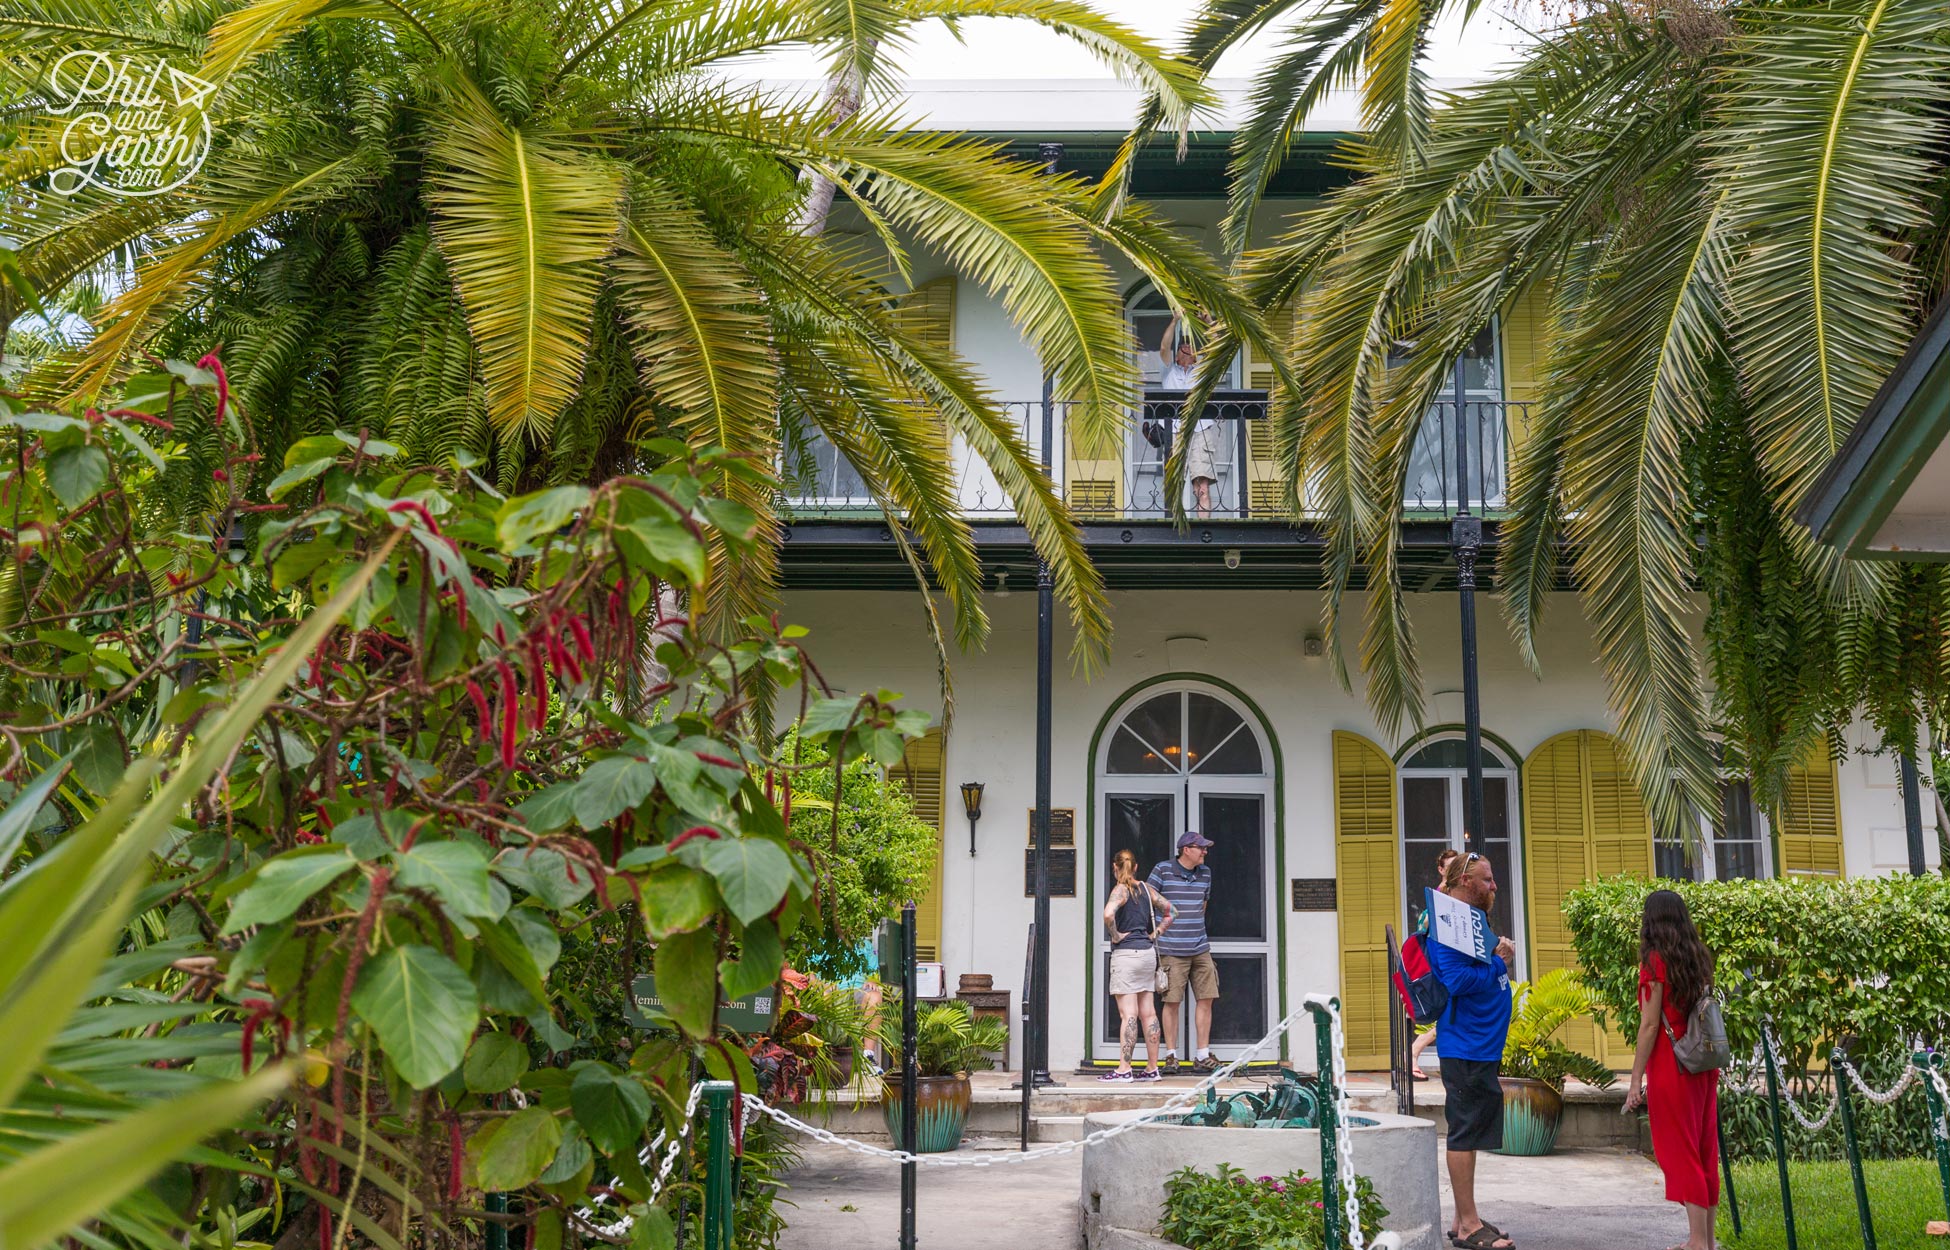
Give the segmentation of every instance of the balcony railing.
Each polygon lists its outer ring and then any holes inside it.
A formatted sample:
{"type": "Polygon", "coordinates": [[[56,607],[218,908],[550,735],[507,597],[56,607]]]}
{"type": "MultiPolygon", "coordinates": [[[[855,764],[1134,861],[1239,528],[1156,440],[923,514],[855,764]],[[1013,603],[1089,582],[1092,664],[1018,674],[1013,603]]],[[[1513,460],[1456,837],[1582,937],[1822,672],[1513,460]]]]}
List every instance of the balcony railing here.
{"type": "MultiPolygon", "coordinates": [[[[1070,402],[1057,401],[1051,414],[1058,448],[1051,471],[1065,500],[1081,521],[1167,518],[1172,514],[1165,486],[1165,464],[1176,444],[1185,418],[1182,392],[1151,391],[1120,431],[1097,440],[1070,429],[1070,402]]],[[[1216,481],[1210,492],[1210,518],[1292,520],[1285,483],[1275,456],[1265,391],[1215,391],[1196,419],[1214,422],[1217,430],[1216,481]]],[[[1500,511],[1506,501],[1506,446],[1528,424],[1528,405],[1494,400],[1465,400],[1460,406],[1468,439],[1469,502],[1476,513],[1500,511]]],[[[1451,515],[1456,511],[1456,400],[1432,404],[1412,451],[1405,478],[1404,501],[1409,513],[1421,518],[1451,515]]],[[[813,480],[790,484],[783,506],[794,519],[844,516],[875,508],[855,473],[830,445],[812,451],[813,480]]],[[[1013,517],[1013,505],[984,462],[958,444],[958,475],[964,512],[975,519],[1013,517]]],[[[1044,413],[1041,400],[1007,402],[1005,409],[1033,452],[1040,454],[1044,413]]],[[[1199,517],[1189,481],[1180,498],[1188,516],[1199,517]]]]}

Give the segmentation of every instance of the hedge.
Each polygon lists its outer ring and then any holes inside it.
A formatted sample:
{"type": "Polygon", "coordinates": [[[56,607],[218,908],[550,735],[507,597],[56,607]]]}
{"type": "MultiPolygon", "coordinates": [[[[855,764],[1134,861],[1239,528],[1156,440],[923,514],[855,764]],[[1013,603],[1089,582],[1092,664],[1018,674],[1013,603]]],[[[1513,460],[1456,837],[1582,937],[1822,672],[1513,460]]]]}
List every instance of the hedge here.
{"type": "Polygon", "coordinates": [[[1917,1036],[1941,1044],[1950,1032],[1950,878],[1933,876],[1814,881],[1657,882],[1623,877],[1589,884],[1567,894],[1562,908],[1585,976],[1628,1035],[1637,1027],[1638,931],[1644,896],[1653,888],[1675,888],[1685,899],[1704,941],[1716,954],[1716,977],[1735,1054],[1749,1054],[1758,1041],[1761,1018],[1770,1014],[1789,1071],[1807,1072],[1811,1060],[1825,1061],[1831,1047],[1853,1037],[1854,1051],[1879,1067],[1910,1051],[1917,1036]]]}
{"type": "MultiPolygon", "coordinates": [[[[1716,953],[1716,971],[1739,1080],[1759,1076],[1747,1070],[1763,1016],[1771,1014],[1789,1079],[1808,1111],[1827,1106],[1832,1076],[1823,1066],[1834,1044],[1848,1044],[1868,1082],[1880,1089],[1893,1084],[1918,1036],[1941,1049],[1950,1036],[1950,879],[1933,876],[1817,881],[1650,882],[1633,878],[1610,879],[1581,887],[1567,895],[1562,908],[1584,976],[1605,1004],[1604,1014],[1631,1035],[1637,1026],[1637,936],[1644,897],[1653,888],[1674,888],[1684,897],[1704,940],[1716,953]]],[[[1923,1093],[1915,1087],[1891,1107],[1855,1102],[1863,1154],[1869,1158],[1923,1155],[1930,1147],[1923,1093]]],[[[1729,1155],[1737,1161],[1772,1157],[1766,1097],[1725,1086],[1721,1099],[1721,1125],[1729,1155]]],[[[1842,1157],[1839,1125],[1811,1135],[1783,1112],[1788,1157],[1810,1161],[1842,1157]]]]}

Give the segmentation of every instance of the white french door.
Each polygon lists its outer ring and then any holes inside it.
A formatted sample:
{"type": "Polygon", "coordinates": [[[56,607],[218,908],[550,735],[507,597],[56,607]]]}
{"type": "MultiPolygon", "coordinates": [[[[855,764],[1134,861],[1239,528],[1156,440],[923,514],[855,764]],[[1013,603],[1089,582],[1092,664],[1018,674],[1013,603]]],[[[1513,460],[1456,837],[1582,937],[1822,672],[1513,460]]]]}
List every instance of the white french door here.
{"type": "MultiPolygon", "coordinates": [[[[1272,840],[1272,783],[1270,778],[1245,776],[1193,776],[1117,777],[1106,780],[1097,821],[1096,873],[1104,889],[1092,908],[1097,968],[1092,1057],[1101,1060],[1117,1059],[1120,1017],[1107,989],[1110,948],[1100,917],[1111,886],[1110,862],[1120,848],[1134,851],[1144,874],[1176,854],[1177,837],[1189,828],[1214,841],[1207,860],[1214,879],[1206,923],[1220,980],[1220,995],[1213,1011],[1212,1050],[1223,1059],[1236,1057],[1265,1034],[1276,1017],[1279,968],[1272,840]]],[[[1174,1043],[1182,1057],[1191,1054],[1193,1014],[1187,1004],[1174,1043]]]]}

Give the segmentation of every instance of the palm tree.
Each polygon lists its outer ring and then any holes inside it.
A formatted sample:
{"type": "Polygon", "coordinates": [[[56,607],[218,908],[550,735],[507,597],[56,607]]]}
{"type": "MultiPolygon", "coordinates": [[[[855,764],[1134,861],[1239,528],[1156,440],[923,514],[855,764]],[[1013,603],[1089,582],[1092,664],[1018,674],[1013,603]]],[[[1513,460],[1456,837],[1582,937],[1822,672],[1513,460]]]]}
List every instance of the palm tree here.
{"type": "MultiPolygon", "coordinates": [[[[1140,208],[1093,214],[1088,189],[966,139],[917,131],[888,120],[888,55],[917,22],[999,15],[1037,22],[1080,41],[1183,113],[1203,98],[1191,72],[1121,26],[1070,0],[899,0],[839,5],[770,0],[573,4],[558,0],[388,0],[365,6],[318,0],[152,6],[132,0],[17,0],[0,22],[14,94],[29,103],[45,95],[47,66],[85,27],[108,50],[191,52],[211,83],[215,146],[201,175],[173,193],[140,200],[48,194],[45,177],[61,161],[50,124],[28,124],[8,163],[5,220],[30,280],[54,291],[132,243],[144,256],[132,283],[100,311],[95,336],[41,386],[87,396],[119,377],[147,350],[197,355],[217,341],[240,366],[232,384],[263,423],[269,457],[303,434],[365,428],[429,459],[463,449],[485,457],[504,489],[589,476],[630,462],[654,435],[736,452],[712,485],[771,532],[776,512],[770,478],[787,449],[815,435],[831,441],[860,472],[916,571],[941,583],[964,647],[984,636],[980,562],[958,507],[950,443],[960,439],[993,470],[1054,573],[1087,654],[1109,631],[1102,590],[1063,504],[996,402],[962,359],[917,335],[898,304],[911,251],[935,253],[1000,297],[1075,408],[1079,437],[1100,437],[1121,421],[1136,382],[1105,244],[1178,296],[1248,322],[1221,269],[1140,208]],[[723,74],[738,57],[795,45],[828,50],[863,100],[846,114],[723,74]],[[819,234],[806,217],[807,184],[823,179],[858,210],[875,242],[819,234]]],[[[774,578],[774,546],[762,542],[713,595],[722,614],[742,616],[774,578]]]]}
{"type": "MultiPolygon", "coordinates": [[[[1329,528],[1329,630],[1357,573],[1371,585],[1361,651],[1370,702],[1389,724],[1420,715],[1420,681],[1395,557],[1406,475],[1416,433],[1457,357],[1483,328],[1538,291],[1548,298],[1544,393],[1514,472],[1497,576],[1509,623],[1528,661],[1565,542],[1638,780],[1661,826],[1680,829],[1682,808],[1716,809],[1719,765],[1708,734],[1716,720],[1764,786],[1864,703],[1891,745],[1914,747],[1919,713],[1942,716],[1950,669],[1942,650],[1945,579],[1920,568],[1881,570],[1816,550],[1791,516],[1943,288],[1950,209],[1943,106],[1950,97],[1950,22],[1915,0],[1735,3],[1651,14],[1608,4],[1541,42],[1519,67],[1424,110],[1399,48],[1428,25],[1421,5],[1329,5],[1258,85],[1257,111],[1234,145],[1234,210],[1251,205],[1322,86],[1365,70],[1371,137],[1357,149],[1360,177],[1294,219],[1282,240],[1244,260],[1249,290],[1264,309],[1283,307],[1304,287],[1287,353],[1302,384],[1275,409],[1294,499],[1324,510],[1329,528]],[[1715,690],[1709,696],[1691,626],[1704,585],[1715,690]],[[1769,619],[1741,618],[1763,590],[1776,600],[1769,619]]],[[[1199,30],[1263,26],[1288,6],[1210,7],[1199,30]]]]}

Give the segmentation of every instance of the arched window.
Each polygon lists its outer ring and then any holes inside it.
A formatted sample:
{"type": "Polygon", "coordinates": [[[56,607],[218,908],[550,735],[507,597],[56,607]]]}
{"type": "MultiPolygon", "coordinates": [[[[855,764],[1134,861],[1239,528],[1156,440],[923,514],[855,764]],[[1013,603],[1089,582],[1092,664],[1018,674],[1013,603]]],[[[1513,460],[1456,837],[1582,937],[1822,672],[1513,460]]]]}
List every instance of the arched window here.
{"type": "MultiPolygon", "coordinates": [[[[1436,862],[1443,849],[1466,850],[1466,744],[1461,732],[1444,732],[1419,744],[1398,766],[1406,923],[1411,928],[1424,906],[1425,890],[1439,884],[1436,862]]],[[[1487,739],[1483,743],[1484,850],[1500,888],[1490,917],[1496,933],[1514,937],[1521,949],[1522,900],[1521,857],[1514,852],[1518,844],[1517,774],[1514,763],[1487,739]]]]}

